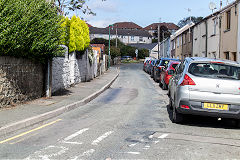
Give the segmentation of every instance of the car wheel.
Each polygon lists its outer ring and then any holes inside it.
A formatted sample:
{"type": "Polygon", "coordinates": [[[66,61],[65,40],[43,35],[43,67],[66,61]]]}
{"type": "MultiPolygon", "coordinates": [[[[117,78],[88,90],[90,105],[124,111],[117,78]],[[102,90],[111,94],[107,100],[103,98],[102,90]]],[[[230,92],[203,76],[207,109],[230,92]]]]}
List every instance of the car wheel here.
{"type": "Polygon", "coordinates": [[[169,107],[172,111],[173,109],[173,104],[171,98],[169,96],[169,107]]]}
{"type": "Polygon", "coordinates": [[[163,82],[162,87],[163,90],[167,90],[167,86],[165,82],[163,82]]]}
{"type": "Polygon", "coordinates": [[[183,120],[183,116],[180,112],[179,114],[174,106],[173,108],[173,112],[171,113],[173,113],[172,117],[172,121],[173,123],[177,123],[177,124],[182,122],[183,120]]]}
{"type": "Polygon", "coordinates": [[[160,79],[159,81],[159,85],[162,89],[162,84],[160,79]]]}

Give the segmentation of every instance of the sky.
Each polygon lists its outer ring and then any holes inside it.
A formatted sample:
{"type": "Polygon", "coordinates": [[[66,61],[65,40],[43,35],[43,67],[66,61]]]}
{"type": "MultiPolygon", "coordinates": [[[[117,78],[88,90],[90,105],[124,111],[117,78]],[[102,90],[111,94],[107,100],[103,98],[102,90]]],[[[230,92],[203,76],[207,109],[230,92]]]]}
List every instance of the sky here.
{"type": "MultiPolygon", "coordinates": [[[[217,11],[220,7],[220,0],[108,0],[104,1],[100,0],[88,0],[87,4],[92,11],[96,13],[96,16],[88,15],[81,14],[80,12],[76,12],[78,16],[83,17],[87,22],[95,27],[105,27],[116,22],[133,22],[141,26],[141,27],[145,27],[153,23],[164,22],[172,22],[176,24],[182,19],[189,16],[200,16],[204,17],[209,15],[213,12],[209,8],[209,3],[212,2],[216,3],[217,11]],[[188,12],[188,8],[191,9],[191,12],[188,12]]],[[[227,0],[223,0],[223,6],[226,6],[227,0]]],[[[228,3],[232,2],[235,0],[228,0],[228,3]]]]}

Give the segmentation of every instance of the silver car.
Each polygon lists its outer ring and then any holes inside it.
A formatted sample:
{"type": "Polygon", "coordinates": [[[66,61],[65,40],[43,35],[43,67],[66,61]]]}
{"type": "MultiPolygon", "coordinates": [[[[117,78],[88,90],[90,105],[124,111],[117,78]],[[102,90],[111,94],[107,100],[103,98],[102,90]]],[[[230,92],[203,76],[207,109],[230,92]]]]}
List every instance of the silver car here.
{"type": "Polygon", "coordinates": [[[175,74],[170,81],[168,94],[170,106],[173,110],[172,122],[176,123],[180,123],[183,119],[185,114],[189,114],[207,116],[222,118],[229,118],[240,119],[240,64],[232,61],[212,59],[206,58],[194,57],[192,58],[186,58],[183,63],[177,66],[175,74]]]}

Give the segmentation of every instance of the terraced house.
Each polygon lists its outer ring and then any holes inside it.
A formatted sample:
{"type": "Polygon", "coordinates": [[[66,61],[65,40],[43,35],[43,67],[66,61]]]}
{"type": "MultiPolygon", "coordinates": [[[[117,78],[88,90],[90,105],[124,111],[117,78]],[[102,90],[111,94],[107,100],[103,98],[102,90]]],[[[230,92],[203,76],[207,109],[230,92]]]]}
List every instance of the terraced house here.
{"type": "Polygon", "coordinates": [[[193,27],[193,56],[216,58],[231,60],[240,62],[240,17],[239,15],[240,11],[239,4],[239,0],[237,0],[216,12],[206,17],[198,23],[193,27]]]}

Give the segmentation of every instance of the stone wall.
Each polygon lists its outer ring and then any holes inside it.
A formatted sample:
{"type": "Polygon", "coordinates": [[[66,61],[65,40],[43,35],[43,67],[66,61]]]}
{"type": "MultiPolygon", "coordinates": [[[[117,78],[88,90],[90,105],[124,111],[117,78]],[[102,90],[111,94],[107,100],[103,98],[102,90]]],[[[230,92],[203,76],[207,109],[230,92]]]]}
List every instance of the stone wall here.
{"type": "MultiPolygon", "coordinates": [[[[76,53],[72,53],[68,54],[66,51],[65,56],[66,57],[56,57],[53,59],[52,66],[52,93],[68,88],[72,85],[79,84],[77,83],[89,81],[98,76],[96,72],[97,72],[97,67],[98,67],[96,59],[94,59],[93,64],[90,64],[87,50],[84,54],[80,55],[76,55],[76,53]]],[[[96,57],[96,55],[93,56],[96,57]]]]}
{"type": "Polygon", "coordinates": [[[40,97],[43,95],[44,87],[44,77],[43,66],[40,64],[34,63],[31,61],[26,59],[0,56],[0,109],[4,106],[10,105],[16,103],[22,102],[40,97]]]}

